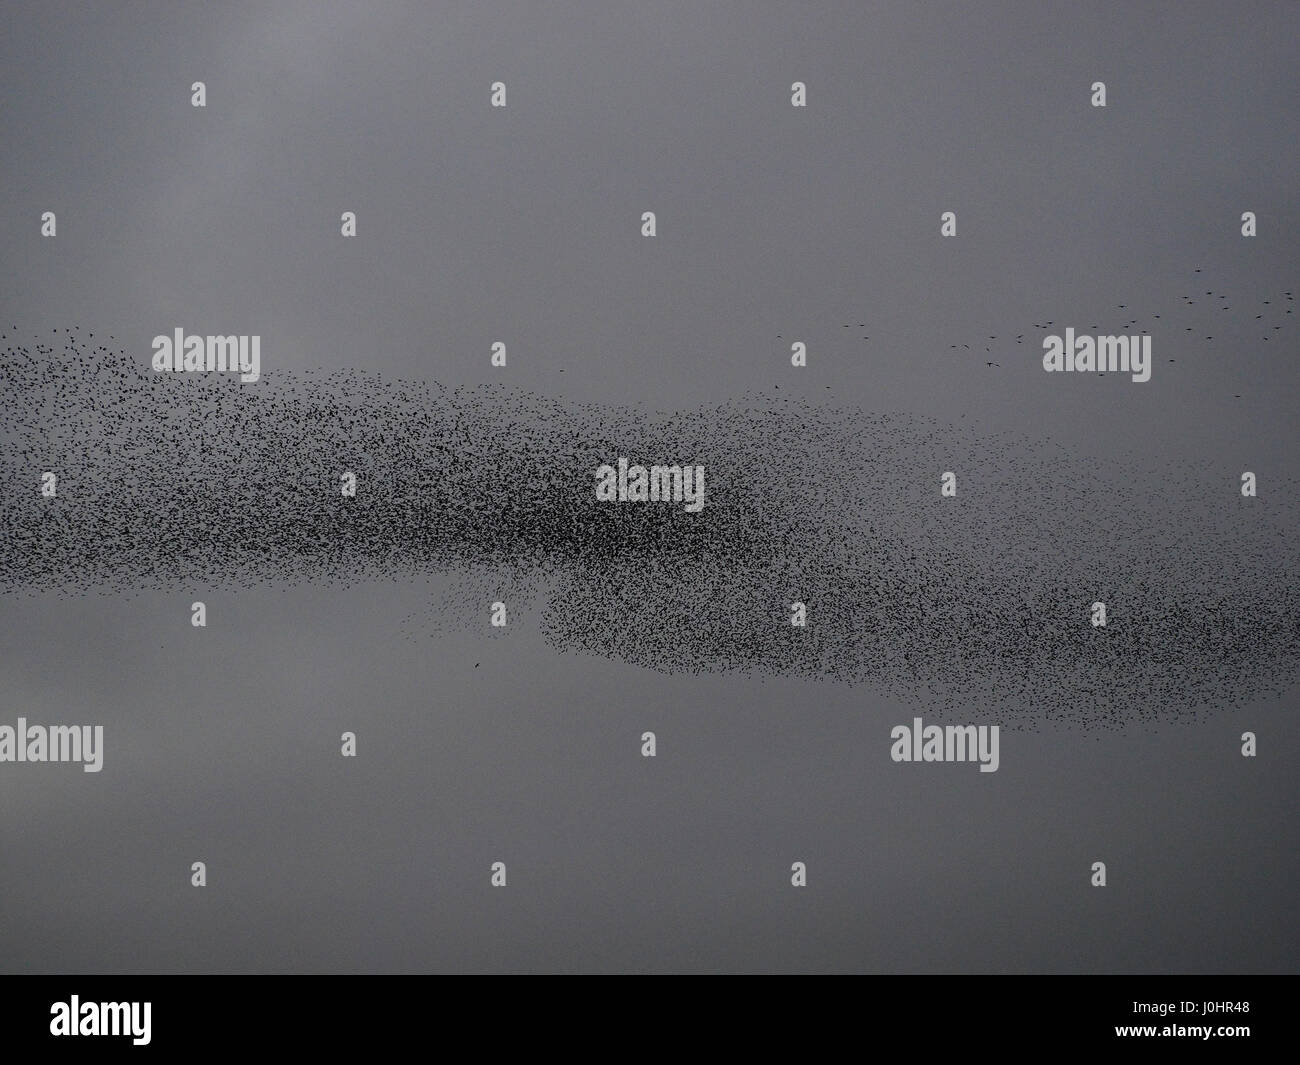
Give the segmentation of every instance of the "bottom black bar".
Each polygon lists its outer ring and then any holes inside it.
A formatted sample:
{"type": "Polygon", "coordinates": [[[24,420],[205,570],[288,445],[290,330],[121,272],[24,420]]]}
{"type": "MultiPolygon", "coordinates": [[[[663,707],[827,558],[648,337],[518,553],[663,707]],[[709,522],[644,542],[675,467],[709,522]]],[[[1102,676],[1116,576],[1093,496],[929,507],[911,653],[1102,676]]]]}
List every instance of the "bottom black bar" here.
{"type": "Polygon", "coordinates": [[[632,1051],[697,1054],[713,1045],[734,1052],[755,1041],[768,1053],[785,1048],[821,1056],[832,1037],[846,1049],[887,1052],[891,1046],[926,1053],[948,1048],[965,1051],[1131,1049],[1142,1054],[1202,1046],[1238,1057],[1257,1051],[1295,1051],[1298,1023],[1293,978],[1268,976],[859,976],[834,985],[781,978],[749,978],[726,988],[659,979],[586,979],[574,987],[426,976],[41,976],[0,977],[0,1056],[14,1062],[63,1053],[98,1054],[110,1050],[137,1055],[255,1049],[382,1053],[424,1048],[488,1057],[524,1044],[531,1051],[621,1056],[632,1051]]]}

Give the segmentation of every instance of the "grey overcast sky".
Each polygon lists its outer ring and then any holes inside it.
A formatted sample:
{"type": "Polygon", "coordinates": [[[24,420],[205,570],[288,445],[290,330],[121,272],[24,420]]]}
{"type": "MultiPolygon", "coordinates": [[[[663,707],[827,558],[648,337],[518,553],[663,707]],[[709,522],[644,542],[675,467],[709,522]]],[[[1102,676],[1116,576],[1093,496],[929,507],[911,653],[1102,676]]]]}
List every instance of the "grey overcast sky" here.
{"type": "MultiPolygon", "coordinates": [[[[1297,6],[1293,3],[454,3],[84,4],[11,0],[0,15],[0,316],[31,335],[74,324],[113,336],[144,365],[160,332],[260,334],[264,371],[352,367],[461,386],[491,380],[490,343],[509,345],[508,385],[575,400],[677,410],[773,387],[881,411],[897,410],[1051,438],[1098,462],[1206,461],[1288,477],[1296,463],[1296,328],[1267,345],[1247,309],[1297,287],[1297,6]],[[1042,321],[1116,333],[1140,313],[1157,355],[1151,382],[1081,381],[1041,372],[1042,321]],[[1180,298],[1205,289],[1240,302],[1228,313],[1180,298]],[[791,339],[808,343],[808,370],[791,374],[791,339]],[[790,107],[791,82],[807,83],[808,108],[790,107]],[[956,211],[958,236],[938,236],[942,211],[956,211]],[[58,237],[40,237],[41,212],[57,212],[58,237]],[[338,235],[345,210],[357,212],[357,238],[338,235]],[[500,80],[509,106],[491,109],[488,86],[500,80]],[[1089,106],[1092,82],[1106,82],[1107,107],[1089,106]],[[656,239],[639,235],[645,210],[657,213],[656,239]],[[206,83],[207,107],[190,106],[192,82],[206,83]],[[1257,213],[1258,237],[1240,236],[1246,210],[1257,213]]],[[[860,971],[1295,971],[1298,946],[1294,698],[1237,708],[1206,721],[1097,736],[1051,727],[1004,736],[1000,772],[894,771],[886,736],[912,711],[858,687],[738,676],[660,676],[620,662],[553,653],[522,618],[507,638],[403,639],[401,619],[427,606],[432,587],[396,581],[355,586],[83,596],[8,595],[0,603],[4,721],[102,722],[106,769],[0,765],[0,967],[7,971],[843,970],[860,971]],[[194,637],[187,604],[204,595],[221,628],[194,637]],[[1112,871],[1106,891],[1088,888],[1087,869],[1099,857],[1112,871]],[[500,858],[511,870],[508,890],[489,890],[487,868],[500,858]],[[355,765],[337,754],[342,729],[359,732],[355,765]],[[1255,762],[1238,755],[1245,728],[1263,736],[1255,762]],[[789,888],[792,860],[809,862],[810,888],[789,888]],[[638,757],[642,730],[658,732],[660,756],[638,757]],[[190,862],[208,862],[209,887],[189,887],[190,862]]]]}

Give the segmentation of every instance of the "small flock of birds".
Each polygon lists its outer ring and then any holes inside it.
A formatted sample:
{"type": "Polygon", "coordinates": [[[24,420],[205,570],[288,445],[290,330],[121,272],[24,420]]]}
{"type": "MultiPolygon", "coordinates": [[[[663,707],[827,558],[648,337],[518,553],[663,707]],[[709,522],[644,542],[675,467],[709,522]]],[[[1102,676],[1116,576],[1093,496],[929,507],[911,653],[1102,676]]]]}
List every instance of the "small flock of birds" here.
{"type": "MultiPolygon", "coordinates": [[[[1255,297],[1232,300],[1226,293],[1207,289],[1202,292],[1198,290],[1180,295],[1183,309],[1201,307],[1203,312],[1231,312],[1235,303],[1238,309],[1237,319],[1219,320],[1232,326],[1259,323],[1258,342],[1286,344],[1295,334],[1294,309],[1295,297],[1292,289],[1270,294],[1270,298],[1255,297]],[[1243,308],[1259,311],[1250,319],[1243,319],[1243,308]]],[[[1145,318],[1137,316],[1128,317],[1117,327],[1094,322],[1087,326],[1094,334],[1149,335],[1161,325],[1179,333],[1196,335],[1199,331],[1195,325],[1171,325],[1173,315],[1153,313],[1145,318]]],[[[956,342],[949,344],[949,350],[977,352],[998,357],[982,360],[986,368],[1004,368],[1000,360],[1015,352],[1015,347],[1024,346],[1028,332],[1014,334],[991,334],[974,342],[956,342]]],[[[1215,342],[1213,316],[1202,315],[1197,319],[1204,342],[1215,342]]],[[[1044,334],[1059,324],[1053,320],[1029,323],[1028,327],[1044,334]]],[[[1030,337],[1030,348],[1036,351],[1040,337],[1030,337]]],[[[1116,304],[1117,311],[1128,312],[1128,304],[1116,304]]],[[[1203,273],[1203,267],[1193,269],[1192,278],[1203,273]]],[[[1176,356],[1165,356],[1166,363],[1177,363],[1176,356]]],[[[856,322],[857,329],[867,329],[867,322],[856,322]]],[[[843,329],[853,329],[856,323],[842,323],[843,329]]],[[[862,342],[870,342],[872,336],[862,333],[862,342]]]]}
{"type": "MultiPolygon", "coordinates": [[[[1208,289],[1180,295],[1183,308],[1202,307],[1202,311],[1231,312],[1235,301],[1238,308],[1237,320],[1222,320],[1233,326],[1246,323],[1241,310],[1243,304],[1259,311],[1248,321],[1259,323],[1259,342],[1284,341],[1294,335],[1295,319],[1286,317],[1293,315],[1295,298],[1292,290],[1271,294],[1270,298],[1253,297],[1248,301],[1240,298],[1234,301],[1225,293],[1208,289]]],[[[1199,330],[1193,325],[1170,325],[1173,316],[1151,313],[1146,319],[1136,316],[1128,317],[1118,328],[1094,322],[1087,326],[1094,334],[1151,335],[1159,323],[1177,332],[1196,334],[1199,330]]],[[[986,354],[995,352],[993,345],[1001,339],[998,335],[990,335],[973,347],[970,343],[951,343],[949,350],[977,350],[981,343],[986,354]]],[[[1204,342],[1214,342],[1216,336],[1205,328],[1214,329],[1210,318],[1202,314],[1199,320],[1204,342]]],[[[1045,332],[1057,326],[1057,321],[1030,322],[1033,329],[1045,332]]],[[[1014,335],[1014,345],[1023,345],[1027,334],[1022,332],[1014,335]]],[[[1001,368],[1002,362],[985,360],[986,367],[1001,368]]],[[[1129,312],[1128,304],[1116,304],[1116,310],[1129,312]]],[[[1193,269],[1193,277],[1203,273],[1203,267],[1193,269]]],[[[1176,363],[1176,356],[1166,356],[1166,363],[1176,363]]],[[[1031,341],[1031,346],[1036,349],[1037,345],[1031,341]]]]}

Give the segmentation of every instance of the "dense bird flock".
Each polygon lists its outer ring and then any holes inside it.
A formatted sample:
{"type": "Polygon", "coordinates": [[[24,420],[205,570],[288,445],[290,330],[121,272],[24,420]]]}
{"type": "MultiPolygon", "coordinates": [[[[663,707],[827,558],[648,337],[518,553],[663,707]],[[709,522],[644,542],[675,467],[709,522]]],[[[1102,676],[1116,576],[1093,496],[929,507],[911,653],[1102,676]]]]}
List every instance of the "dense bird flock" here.
{"type": "Polygon", "coordinates": [[[602,655],[666,672],[734,671],[868,685],[933,713],[957,709],[1026,724],[1052,719],[1094,729],[1203,713],[1289,689],[1296,676],[1300,591],[1293,543],[1295,484],[1270,479],[1255,500],[1241,497],[1237,472],[1209,460],[1106,470],[1075,460],[1063,446],[923,419],[759,394],[678,414],[578,405],[503,386],[455,390],[360,372],[277,372],[254,387],[227,376],[157,374],[106,337],[75,327],[32,338],[7,328],[0,346],[0,438],[3,442],[0,590],[123,591],[453,574],[462,593],[417,623],[426,634],[448,619],[481,625],[491,599],[540,595],[543,634],[558,651],[602,655]],[[697,463],[707,468],[706,506],[697,514],[672,504],[598,503],[593,471],[621,455],[636,463],[697,463]],[[940,473],[957,473],[958,496],[941,498],[940,473]],[[53,499],[39,491],[44,470],[58,475],[53,499]],[[339,490],[344,471],[357,474],[355,499],[339,490]],[[807,626],[790,624],[794,602],[807,604],[807,626]],[[1091,624],[1092,603],[1106,603],[1107,625],[1091,624]]]}

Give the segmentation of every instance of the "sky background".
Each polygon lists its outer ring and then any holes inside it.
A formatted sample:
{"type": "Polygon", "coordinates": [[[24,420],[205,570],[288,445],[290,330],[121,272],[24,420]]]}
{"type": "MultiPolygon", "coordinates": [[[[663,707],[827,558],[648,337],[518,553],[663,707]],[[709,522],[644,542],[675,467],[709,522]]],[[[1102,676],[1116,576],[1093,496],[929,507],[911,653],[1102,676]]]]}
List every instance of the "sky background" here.
{"type": "MultiPolygon", "coordinates": [[[[1265,344],[1248,307],[1296,289],[1299,155],[1295,4],[616,3],[85,5],[11,2],[0,16],[0,316],[30,333],[73,324],[114,336],[145,365],[157,333],[261,334],[263,371],[353,367],[458,386],[496,380],[558,398],[676,410],[773,387],[881,411],[897,410],[1055,439],[1098,462],[1213,461],[1280,479],[1296,468],[1296,327],[1265,344]],[[1151,382],[1042,373],[1040,322],[1119,332],[1134,313],[1154,332],[1151,382]],[[1237,301],[1231,314],[1180,300],[1207,289],[1237,301]],[[790,340],[808,343],[808,369],[789,367],[790,340]],[[493,340],[509,346],[505,373],[487,362],[493,340]],[[958,237],[939,238],[943,210],[957,212],[958,237]],[[358,213],[358,237],[339,236],[342,211],[358,213]],[[789,106],[794,80],[808,83],[808,108],[789,106]],[[57,239],[39,236],[44,210],[58,213],[57,239]],[[508,85],[508,108],[487,104],[495,80],[508,85]],[[658,237],[640,237],[644,210],[657,212],[658,237]],[[1095,80],[1107,83],[1108,107],[1088,105],[1095,80]],[[1244,210],[1257,213],[1259,236],[1239,235],[1244,210]],[[207,83],[207,108],[190,107],[193,81],[207,83]]],[[[0,601],[1,719],[105,725],[105,769],[0,764],[0,969],[7,971],[1295,971],[1299,938],[1295,698],[1100,737],[1054,726],[1002,735],[1000,770],[890,763],[888,729],[914,715],[867,690],[811,681],[661,675],[615,661],[551,652],[523,614],[500,636],[484,630],[411,640],[402,619],[427,607],[436,581],[84,596],[10,595],[0,601]],[[359,758],[338,757],[342,730],[358,732],[359,758]],[[192,599],[208,602],[208,629],[188,625],[192,599]],[[1239,756],[1245,728],[1261,736],[1258,759],[1239,756]],[[792,861],[808,862],[808,889],[790,888],[792,861]],[[494,860],[509,865],[508,889],[488,887],[494,860]],[[1107,861],[1109,887],[1089,886],[1092,861],[1107,861]],[[189,886],[193,860],[208,863],[208,888],[189,886]],[[639,756],[645,729],[658,733],[658,758],[639,756]]]]}

